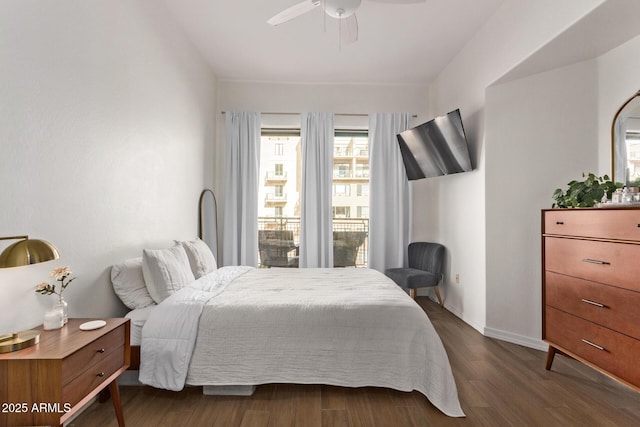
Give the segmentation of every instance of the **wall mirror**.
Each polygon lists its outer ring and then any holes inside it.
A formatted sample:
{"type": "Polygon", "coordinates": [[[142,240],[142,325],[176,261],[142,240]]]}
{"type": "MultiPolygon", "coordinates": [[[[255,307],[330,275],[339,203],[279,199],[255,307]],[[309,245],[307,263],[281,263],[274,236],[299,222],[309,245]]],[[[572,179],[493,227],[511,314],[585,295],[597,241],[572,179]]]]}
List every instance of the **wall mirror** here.
{"type": "Polygon", "coordinates": [[[612,180],[622,182],[629,186],[640,187],[640,90],[635,95],[628,99],[620,108],[614,117],[612,125],[612,180]]]}
{"type": "Polygon", "coordinates": [[[206,189],[201,192],[199,203],[199,210],[198,233],[199,238],[203,240],[209,247],[217,260],[218,259],[217,246],[218,242],[217,235],[217,204],[215,196],[212,190],[206,189]]]}

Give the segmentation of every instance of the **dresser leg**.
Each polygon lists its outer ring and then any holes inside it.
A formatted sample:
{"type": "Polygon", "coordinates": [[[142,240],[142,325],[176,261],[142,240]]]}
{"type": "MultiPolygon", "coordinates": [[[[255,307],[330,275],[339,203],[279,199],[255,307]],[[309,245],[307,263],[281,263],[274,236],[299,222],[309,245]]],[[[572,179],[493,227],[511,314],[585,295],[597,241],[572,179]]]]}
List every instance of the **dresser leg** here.
{"type": "Polygon", "coordinates": [[[125,426],[123,413],[121,403],[119,389],[116,379],[110,383],[109,388],[113,402],[114,408],[118,422],[119,427],[123,427],[125,426]]]}
{"type": "Polygon", "coordinates": [[[549,347],[549,348],[546,361],[546,370],[550,370],[556,353],[556,349],[554,347],[550,346],[549,347]]]}

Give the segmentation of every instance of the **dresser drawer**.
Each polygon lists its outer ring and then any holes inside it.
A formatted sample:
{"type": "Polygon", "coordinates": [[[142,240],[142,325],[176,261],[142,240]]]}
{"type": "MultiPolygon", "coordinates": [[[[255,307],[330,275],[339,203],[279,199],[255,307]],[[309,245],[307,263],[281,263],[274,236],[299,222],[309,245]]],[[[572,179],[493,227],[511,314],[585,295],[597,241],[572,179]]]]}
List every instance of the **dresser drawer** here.
{"type": "MultiPolygon", "coordinates": [[[[110,353],[117,349],[122,351],[121,347],[125,344],[125,325],[122,325],[105,335],[88,344],[88,345],[77,351],[63,360],[62,371],[62,383],[65,384],[73,380],[84,371],[87,367],[95,365],[108,357],[110,353]]],[[[93,333],[97,333],[92,331],[86,331],[85,334],[93,333]]]]}
{"type": "Polygon", "coordinates": [[[63,386],[62,392],[63,402],[67,402],[74,406],[77,403],[100,384],[105,381],[120,368],[124,365],[124,346],[120,346],[112,351],[102,360],[90,366],[75,366],[79,372],[78,376],[70,382],[63,386]]]}
{"type": "Polygon", "coordinates": [[[590,362],[608,372],[640,388],[640,364],[638,364],[637,356],[640,352],[640,341],[635,339],[547,306],[545,310],[546,320],[545,340],[562,348],[590,362]]]}
{"type": "Polygon", "coordinates": [[[569,210],[562,210],[544,211],[545,234],[552,234],[620,240],[631,240],[640,241],[640,209],[619,210],[615,209],[600,209],[592,210],[573,209],[569,210]]]}
{"type": "Polygon", "coordinates": [[[617,331],[640,340],[640,292],[635,292],[551,272],[545,272],[545,304],[617,331]]]}
{"type": "Polygon", "coordinates": [[[612,285],[640,292],[640,245],[616,243],[553,237],[545,237],[545,270],[612,285]]]}

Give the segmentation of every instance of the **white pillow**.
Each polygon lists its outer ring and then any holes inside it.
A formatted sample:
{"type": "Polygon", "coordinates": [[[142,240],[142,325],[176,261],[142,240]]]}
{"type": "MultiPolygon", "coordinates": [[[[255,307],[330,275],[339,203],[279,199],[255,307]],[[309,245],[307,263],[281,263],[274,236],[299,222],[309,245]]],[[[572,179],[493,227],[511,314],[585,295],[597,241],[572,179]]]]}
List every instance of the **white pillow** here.
{"type": "Polygon", "coordinates": [[[191,270],[185,250],[181,245],[176,245],[170,248],[155,250],[143,249],[143,261],[142,266],[144,279],[149,293],[154,301],[158,304],[171,295],[186,285],[194,281],[195,278],[191,270]]]}
{"type": "Polygon", "coordinates": [[[199,238],[192,241],[176,241],[176,244],[181,244],[185,250],[194,276],[197,279],[217,269],[217,262],[212,252],[206,243],[199,238]]]}
{"type": "Polygon", "coordinates": [[[138,309],[150,306],[155,304],[148,291],[144,280],[142,266],[142,257],[136,257],[112,266],[111,271],[111,279],[114,290],[117,295],[126,306],[131,309],[138,309]]]}

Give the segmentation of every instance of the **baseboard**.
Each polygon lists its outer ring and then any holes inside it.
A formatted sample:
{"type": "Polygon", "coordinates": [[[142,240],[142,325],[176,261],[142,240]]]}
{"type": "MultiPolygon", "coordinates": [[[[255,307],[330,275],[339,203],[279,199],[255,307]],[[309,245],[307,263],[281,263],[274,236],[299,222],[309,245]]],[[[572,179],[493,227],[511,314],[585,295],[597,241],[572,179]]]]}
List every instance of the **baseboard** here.
{"type": "Polygon", "coordinates": [[[497,339],[519,345],[538,350],[545,351],[545,353],[548,349],[548,344],[541,340],[509,332],[487,327],[484,327],[484,335],[488,337],[497,339]]]}

